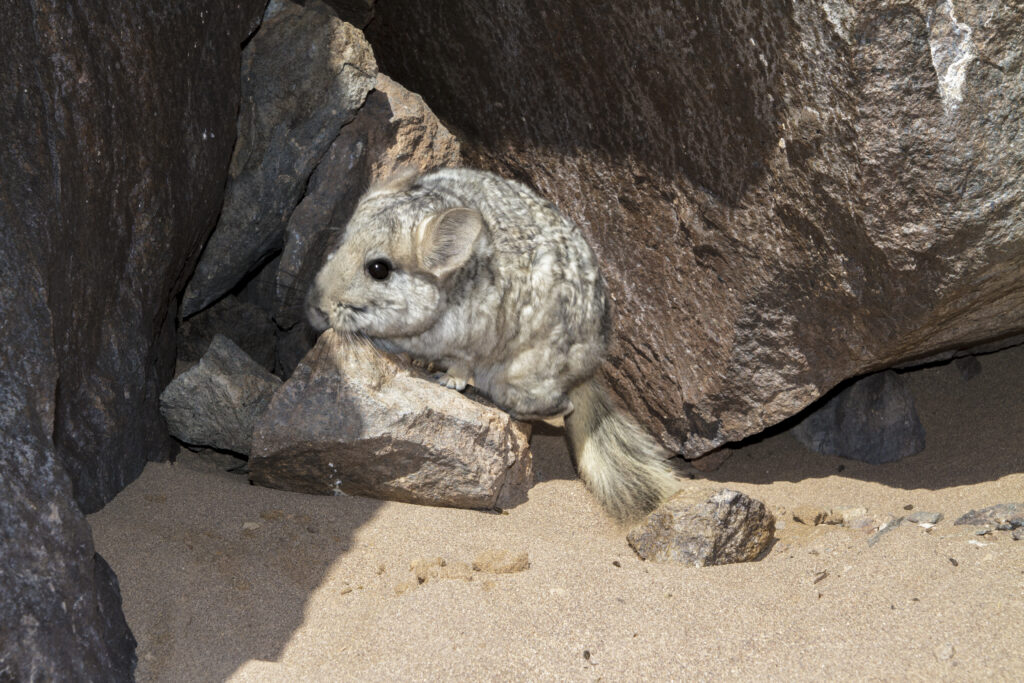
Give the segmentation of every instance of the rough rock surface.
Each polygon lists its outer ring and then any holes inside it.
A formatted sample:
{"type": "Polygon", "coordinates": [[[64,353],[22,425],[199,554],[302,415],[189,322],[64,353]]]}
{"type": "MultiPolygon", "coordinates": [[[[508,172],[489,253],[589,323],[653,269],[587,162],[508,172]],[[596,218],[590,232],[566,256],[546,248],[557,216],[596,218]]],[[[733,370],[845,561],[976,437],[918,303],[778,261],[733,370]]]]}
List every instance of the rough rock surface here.
{"type": "Polygon", "coordinates": [[[363,192],[374,183],[390,177],[397,169],[414,168],[425,170],[458,164],[460,157],[459,143],[440,123],[421,98],[382,74],[378,74],[374,89],[353,121],[343,127],[311,177],[306,194],[291,216],[287,226],[287,239],[278,268],[275,319],[282,328],[289,328],[305,319],[303,306],[304,298],[332,242],[338,239],[363,192]]]}
{"type": "Polygon", "coordinates": [[[477,163],[531,182],[579,223],[600,256],[618,312],[615,331],[619,341],[605,368],[615,388],[639,417],[671,447],[693,457],[794,415],[845,378],[1024,330],[1024,147],[1019,143],[1024,119],[1024,4],[903,0],[766,3],[747,0],[689,3],[655,0],[601,6],[582,0],[546,4],[457,0],[442,4],[391,0],[378,4],[367,31],[383,70],[424,97],[439,116],[460,134],[464,152],[477,163]]]}
{"type": "Polygon", "coordinates": [[[979,510],[971,510],[955,520],[954,525],[971,525],[982,526],[986,525],[1005,530],[1024,527],[1024,503],[1003,503],[979,510]]]}
{"type": "Polygon", "coordinates": [[[188,285],[182,303],[182,314],[189,317],[224,295],[261,262],[282,246],[285,225],[303,194],[313,169],[345,123],[352,119],[373,86],[376,70],[373,53],[359,30],[337,18],[331,9],[316,0],[302,6],[283,0],[271,0],[261,26],[242,53],[242,101],[238,116],[237,134],[221,216],[188,285]]]}
{"type": "Polygon", "coordinates": [[[160,409],[173,436],[190,445],[206,446],[245,455],[250,455],[254,427],[267,408],[275,391],[282,385],[281,380],[257,363],[232,341],[219,333],[213,339],[198,364],[175,378],[163,391],[160,398],[160,409]]]}
{"type": "Polygon", "coordinates": [[[276,343],[277,328],[268,313],[255,304],[243,301],[233,296],[227,296],[212,306],[184,321],[178,329],[178,353],[177,358],[179,366],[195,364],[205,354],[215,336],[219,334],[228,338],[260,365],[269,371],[273,371],[276,363],[276,343]]]}
{"type": "Polygon", "coordinates": [[[238,47],[261,10],[260,2],[210,2],[197,9],[173,3],[32,0],[5,4],[0,52],[0,126],[5,136],[0,155],[0,446],[0,680],[131,680],[135,643],[122,615],[116,576],[96,553],[82,510],[94,511],[139,474],[147,458],[163,458],[171,445],[158,412],[156,397],[173,372],[173,293],[178,292],[219,212],[238,99],[238,47]]]}
{"type": "Polygon", "coordinates": [[[506,507],[522,501],[532,481],[532,463],[528,445],[528,427],[481,399],[447,389],[410,367],[404,366],[360,340],[344,338],[328,330],[275,396],[255,431],[249,476],[257,484],[310,493],[361,495],[424,504],[474,508],[506,507]]]}
{"type": "Polygon", "coordinates": [[[919,452],[925,448],[925,432],[916,412],[913,397],[905,380],[895,372],[887,371],[860,378],[831,397],[792,428],[793,435],[808,448],[819,453],[839,456],[874,464],[895,461],[919,452]]]}
{"type": "Polygon", "coordinates": [[[754,560],[767,549],[775,531],[775,518],[762,503],[736,491],[723,489],[715,493],[708,491],[681,491],[660,506],[627,534],[627,542],[642,559],[660,562],[675,562],[696,566],[720,565],[754,560]]]}

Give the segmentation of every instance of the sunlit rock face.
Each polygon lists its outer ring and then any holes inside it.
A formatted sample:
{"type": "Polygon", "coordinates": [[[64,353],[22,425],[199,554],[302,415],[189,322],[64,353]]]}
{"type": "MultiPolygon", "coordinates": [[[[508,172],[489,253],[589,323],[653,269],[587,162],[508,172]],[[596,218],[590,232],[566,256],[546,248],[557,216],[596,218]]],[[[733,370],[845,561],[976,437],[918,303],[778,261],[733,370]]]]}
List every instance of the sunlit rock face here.
{"type": "Polygon", "coordinates": [[[376,4],[376,18],[367,30],[382,70],[425,97],[437,114],[463,137],[465,151],[476,163],[531,182],[579,222],[599,253],[615,300],[617,343],[605,368],[618,394],[668,445],[691,458],[758,431],[795,413],[847,377],[1024,330],[1024,139],[1021,116],[1024,111],[1024,8],[980,2],[884,2],[764,3],[740,0],[686,3],[655,0],[596,7],[582,0],[536,6],[523,0],[500,4],[461,0],[439,5],[393,0],[376,4]]]}

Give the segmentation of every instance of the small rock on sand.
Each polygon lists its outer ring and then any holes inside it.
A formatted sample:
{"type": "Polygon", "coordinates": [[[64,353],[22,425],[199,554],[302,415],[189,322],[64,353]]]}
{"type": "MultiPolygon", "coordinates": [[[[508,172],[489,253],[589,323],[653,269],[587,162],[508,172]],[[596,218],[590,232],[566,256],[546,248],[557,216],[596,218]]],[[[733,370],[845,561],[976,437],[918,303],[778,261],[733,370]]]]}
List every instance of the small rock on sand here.
{"type": "Polygon", "coordinates": [[[627,541],[641,558],[658,562],[675,562],[696,566],[717,565],[754,560],[767,548],[774,534],[775,518],[762,503],[736,491],[724,489],[715,493],[706,490],[701,492],[681,491],[667,501],[627,534],[627,541]]]}
{"type": "Polygon", "coordinates": [[[986,525],[1006,530],[1024,527],[1024,503],[1004,503],[977,510],[970,510],[955,521],[953,525],[973,525],[977,526],[986,525]]]}

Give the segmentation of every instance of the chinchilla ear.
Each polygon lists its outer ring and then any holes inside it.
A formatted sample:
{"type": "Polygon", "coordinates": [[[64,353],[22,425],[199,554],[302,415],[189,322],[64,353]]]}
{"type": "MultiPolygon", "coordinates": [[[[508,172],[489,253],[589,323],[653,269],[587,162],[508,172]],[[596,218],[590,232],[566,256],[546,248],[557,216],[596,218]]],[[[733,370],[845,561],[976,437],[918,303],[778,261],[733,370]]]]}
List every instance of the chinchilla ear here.
{"type": "Polygon", "coordinates": [[[402,166],[386,177],[373,183],[366,193],[366,196],[371,196],[383,194],[391,194],[404,192],[410,189],[414,185],[420,174],[419,170],[413,166],[402,166]]]}
{"type": "Polygon", "coordinates": [[[471,255],[474,243],[483,226],[483,217],[476,209],[460,208],[449,209],[429,218],[421,224],[417,237],[417,257],[421,267],[441,278],[465,264],[471,255]]]}

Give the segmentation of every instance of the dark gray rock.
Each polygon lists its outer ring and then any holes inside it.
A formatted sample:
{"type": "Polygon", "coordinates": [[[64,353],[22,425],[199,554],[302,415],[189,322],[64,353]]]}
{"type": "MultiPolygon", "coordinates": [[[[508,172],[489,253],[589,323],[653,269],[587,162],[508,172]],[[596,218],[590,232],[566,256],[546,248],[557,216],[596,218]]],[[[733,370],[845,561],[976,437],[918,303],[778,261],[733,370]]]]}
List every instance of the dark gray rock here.
{"type": "Polygon", "coordinates": [[[980,361],[973,355],[956,358],[954,364],[964,380],[970,380],[982,373],[982,367],[980,361]]]}
{"type": "Polygon", "coordinates": [[[215,230],[205,248],[183,298],[182,314],[188,317],[216,301],[283,246],[285,225],[303,194],[313,169],[345,123],[352,119],[375,82],[376,68],[372,52],[359,30],[339,20],[329,8],[315,0],[300,6],[285,0],[271,0],[261,26],[242,52],[242,101],[238,116],[237,134],[222,211],[215,230]]]}
{"type": "Polygon", "coordinates": [[[997,528],[1002,527],[1008,530],[1017,528],[1024,527],[1024,503],[1004,503],[977,510],[972,509],[957,519],[953,525],[962,525],[991,526],[997,528]]]}
{"type": "Polygon", "coordinates": [[[0,628],[0,681],[55,680],[130,680],[135,663],[135,642],[121,612],[117,580],[94,550],[90,530],[72,494],[72,483],[55,452],[52,439],[59,366],[49,341],[53,322],[44,297],[45,286],[35,263],[26,257],[30,244],[8,212],[9,204],[0,204],[0,277],[11,286],[0,287],[0,366],[4,369],[0,385],[0,628]]]}
{"type": "Polygon", "coordinates": [[[736,491],[724,489],[715,493],[708,491],[681,491],[664,503],[627,534],[627,542],[641,558],[658,562],[674,562],[696,566],[708,566],[756,560],[767,548],[775,531],[775,518],[762,503],[736,491]]]}
{"type": "Polygon", "coordinates": [[[793,435],[808,448],[819,453],[839,456],[874,464],[894,461],[922,451],[925,445],[925,433],[915,409],[913,397],[908,386],[901,376],[890,370],[859,379],[833,396],[792,428],[793,435]]]}
{"type": "Polygon", "coordinates": [[[471,162],[532,183],[578,222],[601,258],[617,312],[614,324],[618,341],[605,367],[614,389],[642,421],[669,446],[692,458],[796,414],[845,379],[1024,330],[1024,242],[1018,235],[1024,219],[1024,78],[1024,6],[1019,3],[882,1],[803,3],[738,0],[692,3],[665,0],[613,3],[456,0],[443,3],[392,0],[378,3],[367,31],[383,71],[421,95],[458,135],[471,162]]]}
{"type": "Polygon", "coordinates": [[[329,329],[276,395],[255,430],[249,476],[256,484],[309,493],[361,495],[422,504],[472,508],[506,507],[523,501],[532,482],[531,455],[528,448],[528,428],[481,398],[446,389],[416,370],[374,349],[367,342],[340,337],[329,329]]]}
{"type": "Polygon", "coordinates": [[[219,334],[228,338],[257,363],[271,372],[275,367],[277,327],[268,312],[255,305],[229,295],[212,306],[184,321],[178,329],[178,356],[179,368],[182,364],[191,365],[197,362],[206,352],[215,336],[219,334]]]}
{"type": "Polygon", "coordinates": [[[258,364],[233,342],[219,333],[212,340],[207,351],[197,365],[179,375],[165,388],[160,398],[160,411],[166,420],[171,434],[187,444],[212,447],[245,455],[250,455],[253,431],[256,423],[267,408],[274,393],[282,381],[258,364]]]}
{"type": "Polygon", "coordinates": [[[147,458],[162,459],[172,446],[156,407],[159,390],[170,378],[174,362],[174,294],[180,291],[219,210],[234,132],[238,93],[238,46],[259,2],[209,2],[199,9],[176,3],[29,0],[5,5],[0,53],[0,129],[6,132],[0,160],[0,477],[0,680],[128,681],[134,667],[134,641],[122,614],[116,577],[95,551],[83,511],[97,510],[140,472],[147,458]]]}
{"type": "Polygon", "coordinates": [[[279,332],[277,339],[276,356],[276,365],[275,374],[284,379],[289,378],[295,369],[316,342],[318,334],[303,320],[295,324],[291,329],[279,332]]]}
{"type": "Polygon", "coordinates": [[[287,238],[277,272],[275,319],[281,327],[288,328],[305,319],[304,298],[332,243],[340,238],[360,196],[374,183],[387,179],[399,169],[414,168],[421,170],[457,165],[460,159],[459,143],[441,124],[419,96],[410,92],[383,74],[378,74],[373,90],[355,119],[344,126],[312,176],[305,196],[292,214],[287,227],[287,238]]]}
{"type": "Polygon", "coordinates": [[[332,8],[341,19],[359,28],[365,28],[367,24],[371,21],[374,15],[374,7],[376,0],[324,0],[325,4],[332,8]]]}
{"type": "Polygon", "coordinates": [[[254,305],[272,315],[276,307],[276,288],[277,272],[280,261],[280,252],[258,268],[255,272],[250,274],[237,291],[237,299],[245,303],[254,305]]]}

